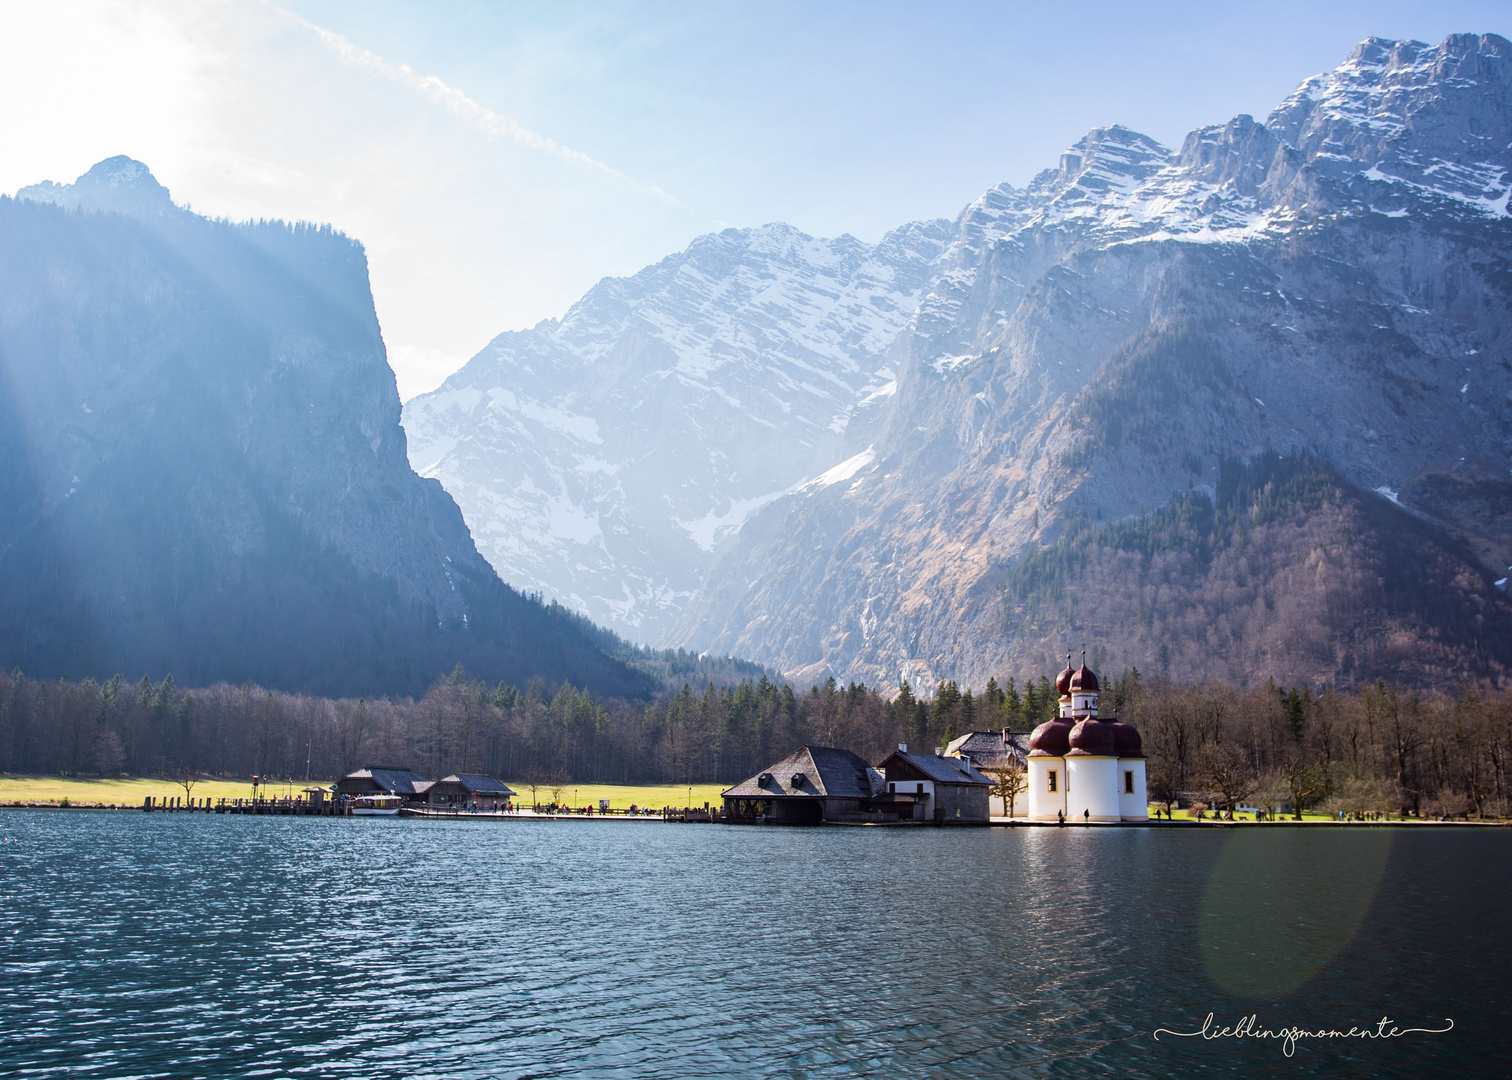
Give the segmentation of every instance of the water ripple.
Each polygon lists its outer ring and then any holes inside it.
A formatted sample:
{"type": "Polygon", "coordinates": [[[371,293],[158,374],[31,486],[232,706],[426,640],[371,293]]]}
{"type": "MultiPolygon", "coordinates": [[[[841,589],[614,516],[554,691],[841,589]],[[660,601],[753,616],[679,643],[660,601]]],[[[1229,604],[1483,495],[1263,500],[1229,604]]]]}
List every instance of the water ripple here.
{"type": "Polygon", "coordinates": [[[1507,894],[1512,851],[1506,833],[1399,833],[1381,889],[1354,939],[1297,990],[1262,1003],[1231,997],[1203,968],[1198,906],[1232,904],[1240,929],[1247,906],[1283,904],[1292,885],[1246,854],[1243,893],[1221,891],[1225,832],[1132,830],[800,830],[586,823],[467,823],[12,811],[0,815],[0,1069],[14,1076],[127,1077],[559,1077],[1146,1076],[1249,1075],[1284,1063],[1274,1044],[1154,1043],[1151,1031],[1260,1012],[1273,1024],[1371,1023],[1382,1010],[1414,1023],[1454,1015],[1455,1036],[1369,1045],[1305,1046],[1291,1063],[1341,1075],[1422,1075],[1452,1064],[1469,1076],[1508,1054],[1504,944],[1484,898],[1507,894]]]}

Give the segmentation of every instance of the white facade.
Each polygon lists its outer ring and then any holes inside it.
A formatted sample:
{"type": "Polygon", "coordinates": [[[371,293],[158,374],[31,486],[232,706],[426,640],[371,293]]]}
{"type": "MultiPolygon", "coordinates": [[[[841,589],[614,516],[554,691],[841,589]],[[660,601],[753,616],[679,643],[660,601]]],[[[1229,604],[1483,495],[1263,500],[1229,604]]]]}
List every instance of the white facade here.
{"type": "Polygon", "coordinates": [[[1032,820],[1055,820],[1066,808],[1066,759],[1057,757],[1032,757],[1028,757],[1028,817],[1032,820]],[[1050,774],[1054,774],[1055,790],[1050,790],[1050,774]]]}
{"type": "Polygon", "coordinates": [[[1065,820],[1107,822],[1148,820],[1145,761],[1141,758],[1118,757],[1117,748],[1123,737],[1122,728],[1108,729],[1098,718],[1099,706],[1096,675],[1084,664],[1076,671],[1069,662],[1057,681],[1060,724],[1072,724],[1070,753],[1066,752],[1066,736],[1044,725],[1036,730],[1029,762],[1028,815],[1032,820],[1053,821],[1064,815],[1065,820]],[[1060,757],[1044,756],[1047,752],[1066,754],[1060,757]]]}
{"type": "Polygon", "coordinates": [[[1069,818],[1074,821],[1089,819],[1093,821],[1114,822],[1122,820],[1119,794],[1122,784],[1118,758],[1074,755],[1065,759],[1069,782],[1066,803],[1069,818]]]}
{"type": "Polygon", "coordinates": [[[1146,790],[1146,764],[1144,758],[1120,758],[1118,764],[1120,813],[1123,821],[1139,821],[1148,820],[1148,806],[1146,790]]]}

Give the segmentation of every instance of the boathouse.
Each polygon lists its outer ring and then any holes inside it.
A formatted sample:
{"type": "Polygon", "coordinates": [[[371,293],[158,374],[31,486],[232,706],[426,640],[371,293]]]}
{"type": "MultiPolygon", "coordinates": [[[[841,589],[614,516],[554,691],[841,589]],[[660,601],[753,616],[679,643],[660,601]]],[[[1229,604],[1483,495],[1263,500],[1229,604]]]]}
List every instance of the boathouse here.
{"type": "Polygon", "coordinates": [[[780,761],[722,793],[726,820],[734,823],[819,824],[828,821],[862,819],[863,803],[880,792],[881,775],[856,754],[841,748],[804,746],[780,761]]]}
{"type": "Polygon", "coordinates": [[[425,793],[424,802],[430,806],[454,808],[466,808],[483,811],[493,811],[507,809],[515,792],[504,784],[488,776],[477,774],[453,774],[431,784],[425,793]]]}
{"type": "Polygon", "coordinates": [[[902,745],[877,766],[883,774],[885,791],[869,804],[876,809],[889,808],[897,820],[909,820],[947,824],[987,824],[989,820],[989,795],[992,782],[974,767],[969,759],[910,752],[902,745]]]}
{"type": "Polygon", "coordinates": [[[424,795],[432,783],[409,769],[389,766],[368,766],[345,775],[337,784],[335,789],[337,796],[353,796],[379,794],[397,795],[412,801],[424,795]]]}

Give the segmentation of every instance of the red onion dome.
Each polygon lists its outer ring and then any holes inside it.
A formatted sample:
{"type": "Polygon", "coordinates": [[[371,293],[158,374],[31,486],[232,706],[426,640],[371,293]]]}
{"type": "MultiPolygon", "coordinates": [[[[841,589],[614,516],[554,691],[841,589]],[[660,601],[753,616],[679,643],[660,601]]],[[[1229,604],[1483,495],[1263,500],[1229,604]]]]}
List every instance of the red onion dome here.
{"type": "Polygon", "coordinates": [[[1116,756],[1112,726],[1090,716],[1075,725],[1069,736],[1070,755],[1091,756],[1116,756]]]}
{"type": "Polygon", "coordinates": [[[1084,664],[1069,678],[1069,688],[1072,693],[1078,692],[1095,693],[1099,691],[1098,679],[1093,671],[1084,664]]]}
{"type": "Polygon", "coordinates": [[[1030,756],[1049,757],[1064,757],[1069,749],[1069,736],[1073,726],[1069,720],[1057,718],[1041,725],[1034,730],[1030,739],[1030,756]]]}
{"type": "Polygon", "coordinates": [[[1113,729],[1115,751],[1120,758],[1140,758],[1144,756],[1142,752],[1142,741],[1138,732],[1132,725],[1114,720],[1106,725],[1113,729]]]}
{"type": "Polygon", "coordinates": [[[1068,666],[1058,675],[1055,685],[1058,695],[1065,696],[1070,693],[1070,680],[1074,674],[1074,670],[1070,665],[1068,657],[1068,666]]]}

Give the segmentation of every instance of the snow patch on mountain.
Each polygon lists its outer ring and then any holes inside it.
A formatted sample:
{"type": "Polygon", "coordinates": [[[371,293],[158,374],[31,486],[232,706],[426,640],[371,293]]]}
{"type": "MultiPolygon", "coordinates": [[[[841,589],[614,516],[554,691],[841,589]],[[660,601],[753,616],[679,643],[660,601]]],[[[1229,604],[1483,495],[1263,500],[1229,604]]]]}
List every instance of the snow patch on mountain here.
{"type": "Polygon", "coordinates": [[[828,487],[852,478],[863,468],[873,463],[877,457],[874,446],[868,446],[865,450],[842,462],[811,480],[797,486],[796,490],[805,491],[828,487]]]}
{"type": "Polygon", "coordinates": [[[954,227],[941,220],[905,225],[871,246],[848,236],[821,240],[782,224],[712,234],[629,278],[605,279],[558,320],[500,336],[435,392],[412,399],[403,412],[412,460],[457,498],[485,556],[514,585],[560,598],[632,639],[652,642],[697,588],[712,558],[761,508],[870,444],[898,387],[887,351],[928,287],[954,227]]]}

